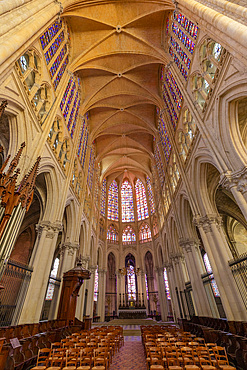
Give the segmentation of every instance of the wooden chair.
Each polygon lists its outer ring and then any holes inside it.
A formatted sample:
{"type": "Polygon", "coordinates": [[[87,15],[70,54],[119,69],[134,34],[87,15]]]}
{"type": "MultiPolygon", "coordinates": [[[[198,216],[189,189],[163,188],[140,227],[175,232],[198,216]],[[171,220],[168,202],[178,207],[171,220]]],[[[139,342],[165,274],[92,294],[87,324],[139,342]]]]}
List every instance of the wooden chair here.
{"type": "Polygon", "coordinates": [[[36,366],[31,369],[32,370],[44,370],[46,369],[48,365],[51,352],[51,349],[49,348],[42,348],[44,349],[39,349],[36,366]]]}
{"type": "Polygon", "coordinates": [[[79,363],[79,367],[77,367],[77,370],[90,370],[92,365],[92,356],[87,355],[85,351],[84,350],[80,350],[79,363]]]}
{"type": "Polygon", "coordinates": [[[74,349],[66,350],[66,363],[64,368],[63,366],[63,370],[76,370],[77,368],[79,355],[80,353],[80,349],[78,349],[72,348],[74,349]]]}
{"type": "Polygon", "coordinates": [[[66,352],[65,348],[54,348],[52,351],[52,355],[50,363],[51,363],[51,366],[48,367],[47,370],[60,370],[64,365],[66,361],[66,352]]]}
{"type": "Polygon", "coordinates": [[[229,361],[227,356],[226,351],[224,347],[217,346],[212,348],[214,354],[215,360],[216,358],[217,367],[221,370],[236,370],[236,368],[230,365],[229,366],[229,361]]]}

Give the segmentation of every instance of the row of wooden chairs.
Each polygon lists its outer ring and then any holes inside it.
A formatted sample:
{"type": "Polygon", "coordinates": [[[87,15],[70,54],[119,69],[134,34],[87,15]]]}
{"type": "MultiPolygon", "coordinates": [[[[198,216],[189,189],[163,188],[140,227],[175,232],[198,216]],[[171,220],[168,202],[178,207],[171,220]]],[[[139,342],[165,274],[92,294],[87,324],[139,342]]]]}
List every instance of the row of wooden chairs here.
{"type": "Polygon", "coordinates": [[[141,328],[142,332],[142,338],[146,355],[147,369],[154,370],[161,370],[165,369],[174,370],[214,370],[218,369],[225,370],[235,370],[235,367],[229,365],[228,358],[224,347],[217,346],[216,343],[205,343],[204,338],[197,337],[189,332],[184,332],[180,329],[175,327],[157,328],[141,328]]]}
{"type": "Polygon", "coordinates": [[[51,348],[42,348],[39,352],[36,366],[30,370],[61,370],[59,369],[68,370],[91,370],[89,369],[98,370],[108,370],[112,357],[120,348],[124,342],[123,331],[121,327],[103,327],[96,330],[84,331],[70,335],[58,342],[52,343],[51,348]]]}

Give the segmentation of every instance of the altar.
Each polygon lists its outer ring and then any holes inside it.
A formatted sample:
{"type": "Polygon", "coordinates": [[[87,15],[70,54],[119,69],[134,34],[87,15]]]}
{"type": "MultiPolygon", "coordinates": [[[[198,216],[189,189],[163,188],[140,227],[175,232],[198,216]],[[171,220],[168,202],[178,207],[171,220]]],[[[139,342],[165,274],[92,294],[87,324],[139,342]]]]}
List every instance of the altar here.
{"type": "Polygon", "coordinates": [[[146,319],[147,317],[147,313],[146,308],[134,308],[131,307],[127,308],[119,308],[118,313],[119,320],[120,319],[146,319]]]}

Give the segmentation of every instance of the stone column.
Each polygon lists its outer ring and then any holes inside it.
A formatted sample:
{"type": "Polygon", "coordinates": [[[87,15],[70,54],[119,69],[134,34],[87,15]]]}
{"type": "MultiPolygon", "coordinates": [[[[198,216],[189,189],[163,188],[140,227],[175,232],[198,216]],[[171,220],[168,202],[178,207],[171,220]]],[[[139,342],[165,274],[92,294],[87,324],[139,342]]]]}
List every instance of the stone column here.
{"type": "MultiPolygon", "coordinates": [[[[147,310],[148,313],[148,309],[147,294],[146,290],[145,277],[145,272],[142,270],[141,269],[140,274],[141,279],[142,291],[144,299],[144,304],[147,310]]],[[[141,298],[142,300],[142,295],[141,298]]]]}
{"type": "Polygon", "coordinates": [[[195,218],[195,222],[198,227],[205,249],[207,253],[220,294],[221,300],[228,320],[243,321],[247,321],[247,312],[235,282],[231,271],[228,262],[232,257],[221,226],[222,222],[221,218],[219,216],[211,214],[200,218],[195,218]]]}
{"type": "Polygon", "coordinates": [[[199,316],[211,316],[212,313],[210,307],[201,277],[201,275],[203,272],[198,260],[197,256],[197,252],[198,246],[196,242],[192,240],[181,240],[179,244],[182,247],[188,269],[190,281],[192,286],[193,295],[194,295],[196,314],[199,316]]]}
{"type": "Polygon", "coordinates": [[[183,312],[183,314],[185,318],[189,318],[189,312],[185,295],[184,290],[185,292],[185,281],[183,273],[183,270],[181,265],[183,256],[179,253],[177,253],[173,255],[172,254],[171,258],[173,265],[174,271],[176,278],[176,284],[178,291],[181,308],[183,312]]]}
{"type": "Polygon", "coordinates": [[[166,268],[169,285],[170,293],[172,304],[174,315],[174,320],[175,322],[177,318],[181,317],[180,312],[179,305],[177,299],[175,288],[175,279],[174,272],[173,268],[172,263],[168,263],[164,264],[165,269],[166,268]]]}
{"type": "Polygon", "coordinates": [[[59,231],[63,229],[61,223],[52,223],[43,221],[36,226],[38,233],[31,262],[30,264],[33,265],[33,272],[29,287],[20,318],[19,324],[30,323],[35,323],[39,322],[41,313],[43,307],[44,299],[50,274],[51,267],[55,250],[57,238],[59,231]]]}
{"type": "MultiPolygon", "coordinates": [[[[93,316],[93,312],[94,296],[94,292],[95,274],[96,269],[97,271],[97,266],[90,266],[89,269],[91,273],[91,277],[87,285],[88,293],[87,300],[86,315],[87,315],[92,318],[93,316]]],[[[98,298],[99,300],[99,297],[98,298]]]]}
{"type": "Polygon", "coordinates": [[[61,291],[63,282],[63,274],[71,269],[75,266],[75,261],[77,252],[79,249],[79,244],[75,243],[67,242],[68,243],[63,243],[60,247],[60,263],[59,268],[58,275],[61,279],[61,283],[60,286],[58,294],[57,292],[57,297],[54,297],[52,301],[51,307],[49,311],[49,318],[47,319],[53,319],[51,318],[57,317],[57,313],[60,300],[61,291]]]}
{"type": "MultiPolygon", "coordinates": [[[[85,296],[85,291],[87,284],[88,281],[85,281],[82,286],[79,292],[79,296],[77,300],[76,312],[75,316],[80,320],[83,321],[83,317],[84,311],[83,313],[84,308],[85,296]]],[[[81,257],[82,263],[82,267],[86,269],[88,268],[88,264],[90,260],[90,257],[88,256],[83,256],[81,257]]],[[[91,277],[90,279],[92,279],[92,274],[91,277]]]]}
{"type": "Polygon", "coordinates": [[[99,275],[99,285],[98,304],[98,314],[100,317],[100,321],[103,322],[104,322],[105,318],[105,299],[106,281],[106,274],[107,270],[103,269],[99,269],[98,271],[99,275]]]}
{"type": "Polygon", "coordinates": [[[234,197],[236,202],[241,210],[246,220],[247,220],[247,167],[245,167],[240,171],[236,171],[238,172],[233,173],[230,171],[228,171],[222,174],[220,179],[220,183],[221,185],[232,193],[234,197]]]}
{"type": "Polygon", "coordinates": [[[160,304],[162,321],[167,321],[168,311],[167,303],[167,299],[165,290],[164,277],[164,268],[162,267],[158,267],[155,269],[157,280],[158,288],[159,300],[160,304]]]}

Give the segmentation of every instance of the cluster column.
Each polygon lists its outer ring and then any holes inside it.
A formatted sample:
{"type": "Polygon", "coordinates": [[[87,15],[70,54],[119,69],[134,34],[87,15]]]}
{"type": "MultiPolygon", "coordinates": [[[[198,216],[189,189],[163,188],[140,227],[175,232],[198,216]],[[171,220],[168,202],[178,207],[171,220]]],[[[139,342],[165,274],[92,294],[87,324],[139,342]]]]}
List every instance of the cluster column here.
{"type": "Polygon", "coordinates": [[[162,267],[157,267],[155,270],[157,279],[159,296],[159,300],[161,308],[161,313],[162,321],[167,321],[168,311],[168,306],[166,294],[165,290],[164,277],[164,268],[162,267]]]}
{"type": "Polygon", "coordinates": [[[98,314],[100,317],[100,321],[103,322],[104,322],[105,318],[105,299],[106,281],[106,276],[107,270],[103,269],[99,269],[98,271],[99,277],[99,285],[98,304],[98,314]]]}
{"type": "Polygon", "coordinates": [[[220,294],[223,306],[228,320],[247,321],[247,312],[231,272],[228,262],[232,257],[221,226],[222,222],[221,217],[211,214],[200,218],[196,218],[195,222],[198,227],[206,251],[208,255],[213,272],[220,294]]]}
{"type": "Polygon", "coordinates": [[[201,275],[203,272],[201,264],[199,262],[198,250],[198,246],[196,242],[192,240],[181,240],[179,244],[182,248],[185,259],[188,269],[190,280],[192,287],[195,304],[198,316],[211,316],[211,311],[201,277],[201,275]]]}
{"type": "Polygon", "coordinates": [[[33,265],[33,272],[26,298],[24,304],[19,323],[32,323],[39,322],[44,300],[50,273],[52,263],[59,231],[62,230],[62,224],[58,223],[52,223],[48,221],[43,221],[36,226],[38,233],[32,257],[30,264],[33,265]]]}

